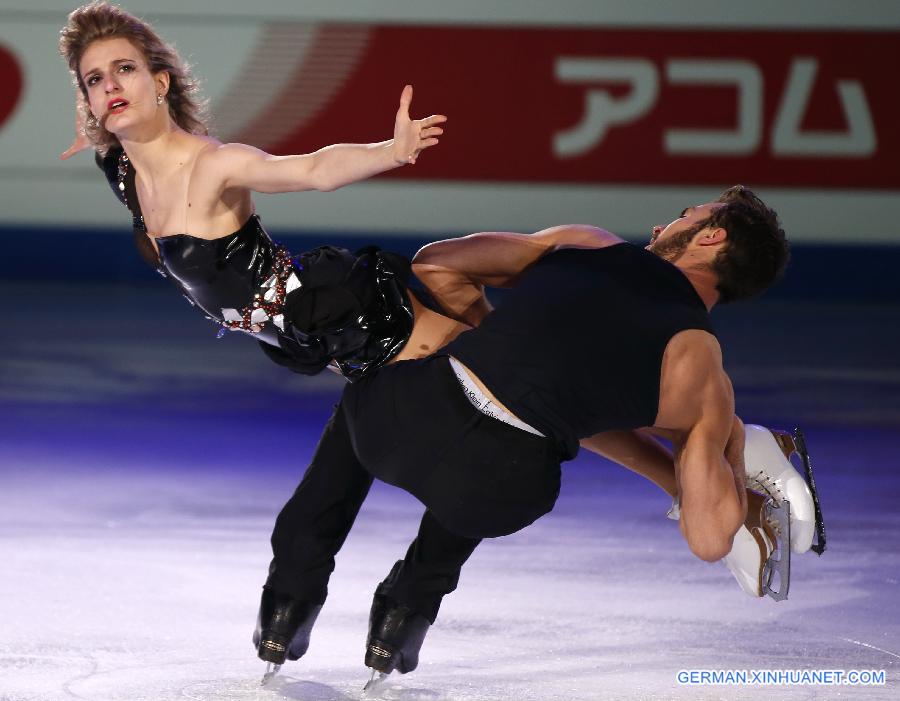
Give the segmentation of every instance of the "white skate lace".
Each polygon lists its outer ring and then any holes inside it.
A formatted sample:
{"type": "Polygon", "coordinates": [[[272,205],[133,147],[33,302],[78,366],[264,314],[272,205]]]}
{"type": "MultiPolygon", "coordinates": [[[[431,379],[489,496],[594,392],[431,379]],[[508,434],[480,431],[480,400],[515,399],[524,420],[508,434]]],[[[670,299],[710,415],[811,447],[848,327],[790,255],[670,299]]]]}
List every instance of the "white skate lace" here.
{"type": "MultiPolygon", "coordinates": [[[[762,492],[776,501],[779,505],[783,503],[785,499],[781,486],[782,480],[772,478],[762,470],[748,480],[748,486],[762,492]]],[[[772,518],[767,518],[766,523],[776,535],[780,538],[782,534],[778,521],[772,518]]]]}
{"type": "Polygon", "coordinates": [[[784,494],[781,487],[781,480],[772,478],[764,471],[760,470],[757,474],[748,479],[748,486],[755,488],[776,500],[780,503],[784,501],[784,494]]]}

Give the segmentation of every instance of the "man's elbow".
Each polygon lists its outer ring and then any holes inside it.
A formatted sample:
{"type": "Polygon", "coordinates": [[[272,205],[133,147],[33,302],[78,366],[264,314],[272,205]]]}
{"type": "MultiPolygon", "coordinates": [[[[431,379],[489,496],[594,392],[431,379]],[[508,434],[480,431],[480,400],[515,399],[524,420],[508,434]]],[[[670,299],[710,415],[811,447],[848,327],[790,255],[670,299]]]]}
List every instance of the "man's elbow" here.
{"type": "Polygon", "coordinates": [[[700,559],[707,562],[717,562],[726,556],[732,550],[732,538],[717,538],[711,539],[707,538],[693,541],[689,541],[689,546],[693,554],[700,559]]]}
{"type": "Polygon", "coordinates": [[[418,262],[414,260],[411,266],[411,270],[414,276],[424,283],[429,287],[440,284],[443,275],[445,278],[447,274],[447,269],[428,263],[418,262]]]}
{"type": "Polygon", "coordinates": [[[418,266],[430,269],[430,267],[435,265],[436,261],[440,259],[443,251],[446,247],[446,241],[441,240],[429,243],[420,249],[412,258],[412,264],[418,266]]]}
{"type": "Polygon", "coordinates": [[[733,534],[728,534],[723,530],[711,528],[690,528],[686,522],[682,511],[682,532],[692,553],[701,560],[708,562],[715,562],[721,560],[731,551],[733,544],[733,534]]]}

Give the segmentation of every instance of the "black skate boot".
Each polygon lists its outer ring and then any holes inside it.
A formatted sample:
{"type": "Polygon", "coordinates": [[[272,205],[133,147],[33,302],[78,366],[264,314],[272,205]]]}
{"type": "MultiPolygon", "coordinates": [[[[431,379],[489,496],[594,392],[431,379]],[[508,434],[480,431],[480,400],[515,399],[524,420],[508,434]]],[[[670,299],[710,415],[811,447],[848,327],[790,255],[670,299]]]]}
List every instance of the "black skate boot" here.
{"type": "Polygon", "coordinates": [[[401,604],[395,602],[384,595],[376,593],[372,604],[365,660],[365,665],[383,674],[389,674],[396,669],[402,674],[412,671],[417,667],[419,653],[430,624],[426,617],[401,604]]]}
{"type": "Polygon", "coordinates": [[[258,652],[258,657],[264,661],[281,666],[286,659],[294,661],[300,658],[308,649],[312,628],[323,605],[293,599],[289,595],[278,593],[264,586],[256,629],[253,635],[253,643],[258,652]]]}

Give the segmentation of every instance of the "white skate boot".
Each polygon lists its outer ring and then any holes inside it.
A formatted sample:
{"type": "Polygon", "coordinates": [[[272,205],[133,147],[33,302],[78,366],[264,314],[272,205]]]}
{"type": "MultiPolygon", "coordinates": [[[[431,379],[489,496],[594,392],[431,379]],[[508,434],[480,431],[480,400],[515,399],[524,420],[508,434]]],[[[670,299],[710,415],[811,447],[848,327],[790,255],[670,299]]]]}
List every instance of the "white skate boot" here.
{"type": "MultiPolygon", "coordinates": [[[[722,560],[745,593],[757,598],[767,595],[776,600],[787,599],[790,579],[790,550],[780,547],[784,541],[778,539],[777,532],[789,532],[790,504],[785,501],[781,507],[776,507],[773,499],[747,490],[748,514],[746,521],[735,534],[732,549],[722,560]]],[[[680,520],[680,500],[676,496],[667,515],[672,520],[680,520]]]]}
{"type": "Polygon", "coordinates": [[[732,549],[723,561],[744,592],[753,597],[769,596],[778,602],[787,599],[790,583],[790,550],[787,539],[778,535],[790,533],[791,505],[786,501],[779,507],[771,497],[763,496],[748,490],[748,516],[735,535],[732,549]]]}
{"type": "Polygon", "coordinates": [[[751,596],[760,597],[767,595],[777,601],[787,599],[790,583],[790,552],[802,553],[811,549],[821,555],[825,548],[825,530],[803,434],[797,429],[793,435],[780,431],[773,431],[758,425],[746,424],[744,457],[748,494],[748,512],[745,524],[735,535],[732,551],[723,560],[743,590],[751,596]],[[795,453],[802,459],[806,479],[796,470],[789,459],[795,453]],[[817,536],[817,543],[813,545],[813,536],[817,536]]]}
{"type": "MultiPolygon", "coordinates": [[[[744,525],[735,534],[732,550],[723,560],[743,590],[750,596],[759,597],[767,595],[776,600],[786,600],[790,582],[790,552],[801,553],[811,549],[821,555],[826,545],[825,530],[803,434],[797,429],[793,435],[779,431],[771,431],[761,426],[747,424],[744,455],[748,492],[748,515],[744,525]],[[806,475],[805,480],[791,463],[789,458],[796,453],[802,461],[806,475]],[[814,534],[818,537],[816,544],[812,544],[814,534]]],[[[680,503],[676,496],[667,515],[670,519],[680,520],[680,503]]]]}
{"type": "Polygon", "coordinates": [[[735,578],[742,590],[749,595],[757,598],[763,596],[764,574],[765,566],[774,550],[774,545],[770,537],[760,528],[756,527],[749,529],[743,524],[735,535],[731,552],[723,558],[723,562],[735,578]]]}
{"type": "Polygon", "coordinates": [[[789,540],[791,550],[798,555],[812,549],[820,555],[825,549],[825,533],[811,470],[802,435],[798,429],[793,435],[779,431],[772,431],[762,426],[747,424],[745,428],[745,446],[744,455],[747,487],[771,498],[774,502],[773,511],[779,511],[785,503],[789,503],[789,518],[786,529],[773,522],[769,524],[776,532],[776,536],[789,540]],[[795,469],[790,460],[792,454],[800,455],[807,475],[806,479],[795,469]],[[813,547],[813,537],[818,534],[818,543],[813,547]]]}

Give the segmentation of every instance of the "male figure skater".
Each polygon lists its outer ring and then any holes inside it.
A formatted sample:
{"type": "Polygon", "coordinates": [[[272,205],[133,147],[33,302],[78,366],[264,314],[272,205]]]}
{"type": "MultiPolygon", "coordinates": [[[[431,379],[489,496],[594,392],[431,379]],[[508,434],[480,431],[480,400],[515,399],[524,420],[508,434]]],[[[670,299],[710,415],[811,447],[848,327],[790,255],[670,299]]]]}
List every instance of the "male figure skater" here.
{"type": "Polygon", "coordinates": [[[413,670],[428,626],[435,619],[442,596],[455,588],[461,567],[482,538],[514,533],[553,508],[559,490],[559,462],[574,457],[580,440],[612,454],[609,430],[631,441],[637,429],[649,427],[668,436],[674,444],[674,476],[681,502],[680,527],[693,553],[710,562],[728,555],[748,512],[741,463],[742,426],[735,417],[732,391],[707,314],[713,305],[759,294],[780,275],[788,259],[787,244],[774,212],[748,190],[736,186],[714,202],[691,207],[667,227],[658,227],[646,251],[603,230],[585,226],[554,227],[530,236],[502,233],[478,234],[428,245],[414,258],[414,271],[450,316],[478,327],[461,334],[437,353],[422,359],[393,363],[347,387],[304,480],[279,517],[272,540],[275,555],[263,597],[256,640],[261,658],[277,662],[303,655],[338,551],[374,476],[410,491],[427,506],[418,536],[375,593],[365,664],[382,672],[413,670]],[[501,307],[492,313],[483,292],[485,286],[513,287],[501,307]]]}

